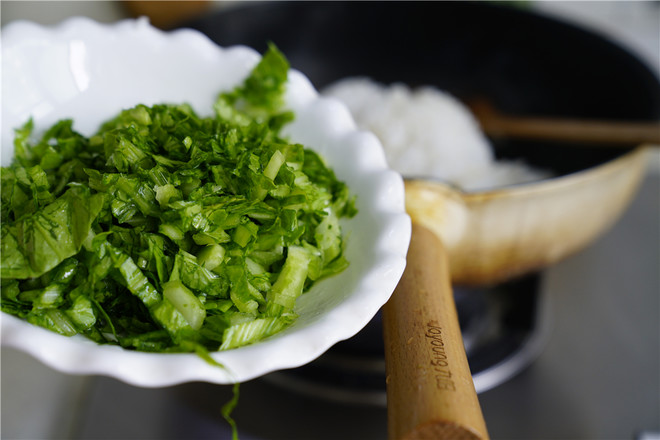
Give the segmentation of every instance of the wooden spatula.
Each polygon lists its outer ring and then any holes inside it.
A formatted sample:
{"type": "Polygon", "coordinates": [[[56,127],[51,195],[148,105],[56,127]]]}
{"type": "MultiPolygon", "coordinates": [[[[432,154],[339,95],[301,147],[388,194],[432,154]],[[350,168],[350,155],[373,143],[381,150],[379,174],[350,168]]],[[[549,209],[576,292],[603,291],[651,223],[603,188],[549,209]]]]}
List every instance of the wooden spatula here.
{"type": "Polygon", "coordinates": [[[482,130],[491,137],[501,137],[537,140],[545,140],[611,147],[628,147],[641,144],[651,144],[660,145],[660,121],[642,122],[613,121],[585,119],[573,119],[511,115],[505,114],[496,109],[490,102],[482,99],[475,99],[466,102],[468,106],[479,122],[482,130]]]}
{"type": "Polygon", "coordinates": [[[413,224],[411,241],[407,258],[407,266],[400,282],[388,303],[383,308],[389,440],[400,440],[427,439],[432,440],[488,439],[488,435],[465,353],[451,286],[447,257],[442,244],[433,232],[422,226],[413,224]]]}

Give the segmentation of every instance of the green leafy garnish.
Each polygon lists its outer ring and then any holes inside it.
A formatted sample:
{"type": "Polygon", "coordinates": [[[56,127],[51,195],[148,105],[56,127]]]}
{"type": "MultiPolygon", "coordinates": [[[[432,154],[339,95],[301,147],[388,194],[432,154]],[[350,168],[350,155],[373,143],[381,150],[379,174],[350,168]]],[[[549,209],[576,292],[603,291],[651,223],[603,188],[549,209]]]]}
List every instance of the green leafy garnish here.
{"type": "Polygon", "coordinates": [[[227,403],[222,406],[221,410],[221,414],[230,426],[232,430],[232,440],[238,440],[238,431],[236,422],[231,415],[231,414],[237,406],[240,394],[240,384],[234,384],[232,389],[233,393],[232,397],[227,403]]]}
{"type": "Polygon", "coordinates": [[[36,142],[31,141],[33,127],[31,121],[16,131],[14,162],[1,170],[1,245],[2,311],[67,336],[81,334],[95,341],[147,352],[194,352],[202,354],[248,345],[283,330],[296,319],[295,300],[320,279],[341,272],[347,265],[339,219],[356,214],[353,197],[318,154],[279,135],[282,127],[295,117],[283,107],[289,63],[272,45],[247,79],[235,90],[218,95],[213,117],[201,117],[187,104],[136,105],[103,124],[98,132],[88,139],[75,131],[71,120],[58,121],[36,142]]]}

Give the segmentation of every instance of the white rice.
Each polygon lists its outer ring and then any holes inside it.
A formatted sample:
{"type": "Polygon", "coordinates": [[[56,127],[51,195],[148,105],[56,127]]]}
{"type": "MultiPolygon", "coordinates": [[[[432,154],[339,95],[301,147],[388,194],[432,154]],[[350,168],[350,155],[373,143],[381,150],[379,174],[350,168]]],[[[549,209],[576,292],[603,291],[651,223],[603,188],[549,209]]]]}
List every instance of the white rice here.
{"type": "Polygon", "coordinates": [[[434,177],[448,182],[468,191],[473,191],[535,181],[550,176],[545,172],[533,169],[521,162],[495,160],[490,143],[481,130],[476,119],[460,101],[447,93],[432,87],[411,88],[403,84],[383,85],[366,78],[347,78],[331,85],[322,92],[326,95],[334,97],[344,102],[351,112],[359,128],[373,132],[382,142],[389,165],[406,177],[434,177]]]}

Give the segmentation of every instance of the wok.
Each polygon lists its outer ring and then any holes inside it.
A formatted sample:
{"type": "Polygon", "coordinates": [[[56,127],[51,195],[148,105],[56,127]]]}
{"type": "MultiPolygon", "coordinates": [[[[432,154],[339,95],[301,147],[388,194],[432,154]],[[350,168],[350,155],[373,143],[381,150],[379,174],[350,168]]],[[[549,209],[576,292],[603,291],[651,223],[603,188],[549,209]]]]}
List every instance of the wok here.
{"type": "MultiPolygon", "coordinates": [[[[437,437],[486,438],[487,434],[460,341],[460,334],[448,279],[455,284],[495,284],[550,265],[587,246],[612,225],[631,200],[644,173],[646,147],[632,144],[622,149],[574,144],[493,138],[494,150],[498,158],[519,159],[537,167],[553,171],[556,177],[533,183],[466,193],[427,176],[406,176],[406,205],[415,225],[406,274],[383,313],[388,383],[388,429],[393,439],[428,431],[437,437]],[[444,344],[442,353],[451,368],[450,374],[439,367],[431,344],[444,344]],[[452,374],[452,391],[442,390],[441,375],[452,374]],[[440,342],[429,325],[443,327],[440,342]]],[[[304,71],[318,89],[349,76],[366,76],[383,83],[404,82],[411,86],[432,84],[466,101],[483,97],[506,114],[642,122],[657,121],[660,114],[660,88],[655,74],[626,51],[598,35],[528,12],[523,8],[476,2],[320,2],[268,2],[240,6],[187,23],[222,45],[246,44],[262,51],[271,40],[286,54],[294,68],[304,71]]]]}
{"type": "MultiPolygon", "coordinates": [[[[411,86],[434,85],[468,102],[474,98],[485,98],[506,114],[640,122],[657,121],[660,114],[659,82],[650,70],[626,51],[596,34],[517,8],[477,2],[320,2],[268,2],[238,6],[185,24],[202,31],[221,45],[245,44],[263,51],[271,40],[284,52],[294,68],[304,71],[318,90],[348,76],[366,76],[383,83],[404,82],[411,86]]],[[[588,245],[611,226],[632,198],[645,169],[645,147],[634,145],[620,149],[574,144],[494,138],[493,143],[497,158],[521,159],[534,166],[552,171],[557,177],[529,184],[466,193],[427,176],[407,176],[408,207],[412,218],[436,232],[443,240],[450,257],[452,280],[459,284],[493,284],[552,264],[588,245]],[[444,200],[439,204],[428,204],[430,197],[444,200]]]]}

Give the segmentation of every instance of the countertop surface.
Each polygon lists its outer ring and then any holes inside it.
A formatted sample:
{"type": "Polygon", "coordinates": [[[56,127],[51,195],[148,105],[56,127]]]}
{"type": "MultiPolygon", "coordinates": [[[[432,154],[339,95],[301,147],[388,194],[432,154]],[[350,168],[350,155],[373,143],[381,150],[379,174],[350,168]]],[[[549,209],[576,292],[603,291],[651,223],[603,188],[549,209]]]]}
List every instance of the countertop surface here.
{"type": "MultiPolygon", "coordinates": [[[[529,367],[509,381],[479,395],[492,439],[660,439],[660,172],[660,160],[656,150],[649,157],[649,171],[629,209],[609,231],[588,248],[543,272],[542,284],[543,312],[550,326],[540,355],[529,367]]],[[[1,439],[173,439],[230,438],[230,429],[220,415],[220,407],[231,398],[231,387],[196,383],[160,389],[140,389],[108,378],[67,376],[54,371],[15,349],[1,348],[1,439]]],[[[332,402],[293,393],[262,379],[242,384],[240,402],[235,412],[242,440],[299,439],[382,439],[386,437],[386,410],[382,407],[332,402]]],[[[656,2],[534,2],[537,9],[591,27],[616,38],[660,73],[660,5],[656,2]]],[[[72,15],[86,15],[101,21],[112,21],[125,17],[117,2],[1,2],[2,24],[22,17],[50,25],[72,15]]]]}

